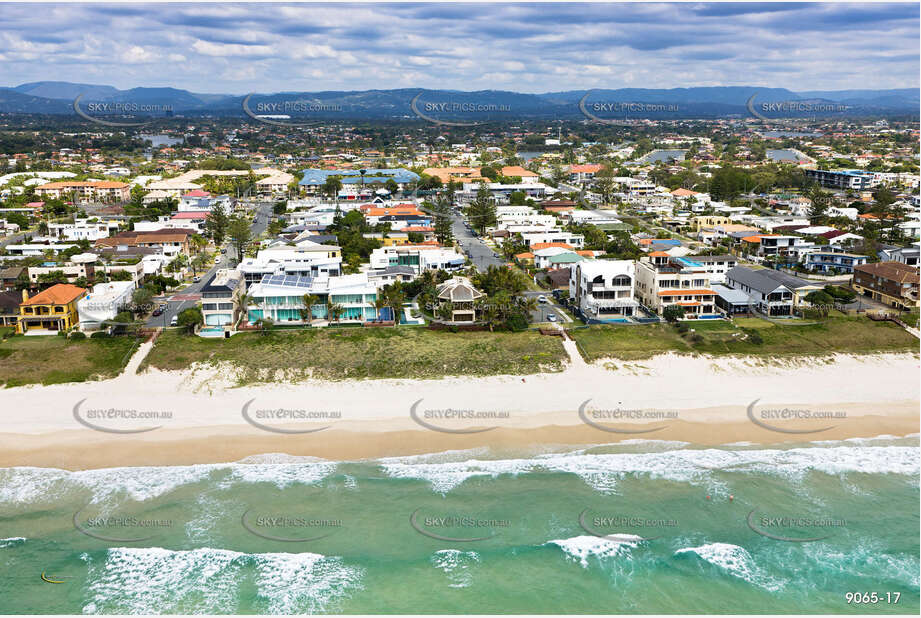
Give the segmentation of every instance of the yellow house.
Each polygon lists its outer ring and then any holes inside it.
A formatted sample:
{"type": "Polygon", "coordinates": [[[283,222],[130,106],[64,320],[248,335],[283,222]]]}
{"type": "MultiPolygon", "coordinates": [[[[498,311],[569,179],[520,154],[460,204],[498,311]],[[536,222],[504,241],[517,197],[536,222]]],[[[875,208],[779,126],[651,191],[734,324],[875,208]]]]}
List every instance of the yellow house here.
{"type": "Polygon", "coordinates": [[[86,289],[70,284],[56,284],[30,298],[27,291],[23,290],[23,301],[20,305],[17,323],[17,332],[23,334],[29,331],[45,331],[52,333],[68,330],[79,323],[77,301],[86,294],[86,289]]]}
{"type": "Polygon", "coordinates": [[[695,226],[695,231],[699,231],[703,228],[713,227],[719,225],[723,225],[732,223],[732,221],[729,217],[712,215],[703,215],[701,216],[696,216],[691,218],[691,220],[695,226]]]}

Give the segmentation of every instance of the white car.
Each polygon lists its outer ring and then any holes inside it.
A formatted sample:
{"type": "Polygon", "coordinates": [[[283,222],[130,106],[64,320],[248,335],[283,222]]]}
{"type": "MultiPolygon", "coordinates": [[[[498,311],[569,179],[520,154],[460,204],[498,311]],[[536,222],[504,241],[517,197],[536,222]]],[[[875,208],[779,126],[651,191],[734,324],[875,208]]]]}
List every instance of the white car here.
{"type": "Polygon", "coordinates": [[[552,313],[547,316],[547,320],[551,322],[555,322],[557,321],[557,317],[556,314],[552,314],[552,313]]]}
{"type": "Polygon", "coordinates": [[[170,326],[177,326],[178,322],[178,315],[173,315],[170,321],[170,326]]]}
{"type": "Polygon", "coordinates": [[[542,304],[544,304],[548,303],[548,300],[546,296],[542,295],[541,294],[538,298],[538,302],[542,304]]]}

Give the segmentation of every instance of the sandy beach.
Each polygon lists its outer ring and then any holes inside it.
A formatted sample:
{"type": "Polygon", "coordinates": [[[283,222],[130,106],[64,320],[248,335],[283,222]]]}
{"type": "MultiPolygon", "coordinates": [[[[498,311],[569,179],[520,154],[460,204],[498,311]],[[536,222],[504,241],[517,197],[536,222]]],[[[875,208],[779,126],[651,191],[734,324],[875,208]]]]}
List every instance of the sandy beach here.
{"type": "Polygon", "coordinates": [[[340,461],[483,447],[535,452],[560,446],[601,444],[638,439],[673,440],[708,446],[743,442],[771,444],[919,433],[919,358],[912,354],[895,355],[839,356],[772,363],[754,358],[708,358],[666,355],[639,362],[607,361],[569,366],[564,372],[521,377],[464,378],[281,383],[232,389],[231,369],[200,368],[184,372],[131,373],[102,382],[11,388],[1,392],[0,467],[31,466],[83,469],[119,466],[171,465],[236,461],[251,455],[282,452],[340,461]]]}

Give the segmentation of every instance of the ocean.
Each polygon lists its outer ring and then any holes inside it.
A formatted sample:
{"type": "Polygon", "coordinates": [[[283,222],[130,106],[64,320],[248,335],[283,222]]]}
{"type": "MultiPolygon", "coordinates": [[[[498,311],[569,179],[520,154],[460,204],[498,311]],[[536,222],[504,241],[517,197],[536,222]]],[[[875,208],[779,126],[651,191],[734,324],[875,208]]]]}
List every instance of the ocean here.
{"type": "Polygon", "coordinates": [[[706,449],[679,442],[637,440],[576,450],[560,447],[529,453],[476,450],[340,463],[271,453],[229,464],[105,469],[79,472],[25,467],[0,470],[0,613],[268,613],[919,613],[919,438],[876,438],[766,446],[741,443],[706,449]]]}

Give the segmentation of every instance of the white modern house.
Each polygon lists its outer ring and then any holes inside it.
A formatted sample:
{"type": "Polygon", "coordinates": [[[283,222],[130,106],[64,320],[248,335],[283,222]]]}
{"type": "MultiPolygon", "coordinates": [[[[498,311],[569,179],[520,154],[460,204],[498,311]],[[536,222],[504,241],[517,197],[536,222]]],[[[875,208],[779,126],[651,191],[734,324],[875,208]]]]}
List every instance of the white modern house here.
{"type": "Polygon", "coordinates": [[[370,267],[376,270],[394,266],[410,266],[417,275],[427,270],[437,270],[442,269],[450,272],[463,268],[466,263],[466,256],[454,250],[445,248],[435,245],[399,245],[381,247],[373,250],[369,257],[370,267]]]}
{"type": "Polygon", "coordinates": [[[306,240],[294,245],[285,245],[275,246],[260,250],[254,258],[245,258],[236,268],[243,274],[247,287],[262,280],[265,275],[282,275],[308,277],[337,276],[341,274],[341,248],[334,245],[325,245],[306,240]]]}
{"type": "Polygon", "coordinates": [[[115,318],[118,313],[131,304],[135,285],[134,281],[111,281],[113,282],[95,284],[89,293],[77,301],[80,329],[85,331],[92,330],[97,330],[105,326],[104,322],[115,318]]]}
{"type": "Polygon", "coordinates": [[[365,273],[333,277],[308,277],[285,275],[267,275],[258,283],[252,285],[247,293],[251,300],[247,312],[247,321],[251,324],[266,317],[277,323],[295,323],[304,324],[309,322],[302,313],[306,308],[303,301],[304,294],[309,294],[317,297],[317,303],[310,308],[313,319],[325,321],[354,322],[374,321],[379,317],[374,305],[378,291],[365,273]],[[330,305],[337,305],[343,310],[336,321],[328,310],[330,305]]]}
{"type": "Polygon", "coordinates": [[[72,241],[81,240],[94,241],[98,239],[107,237],[119,231],[119,222],[114,220],[102,220],[95,218],[75,218],[73,222],[55,223],[48,223],[48,234],[55,238],[72,241]]]}
{"type": "Polygon", "coordinates": [[[576,234],[556,228],[546,230],[521,233],[522,238],[527,246],[545,243],[564,243],[576,249],[581,249],[584,245],[584,236],[580,234],[576,234]]]}
{"type": "Polygon", "coordinates": [[[570,268],[569,295],[586,319],[623,321],[636,313],[639,304],[635,298],[636,263],[631,260],[616,260],[597,259],[578,262],[570,268]]]}

